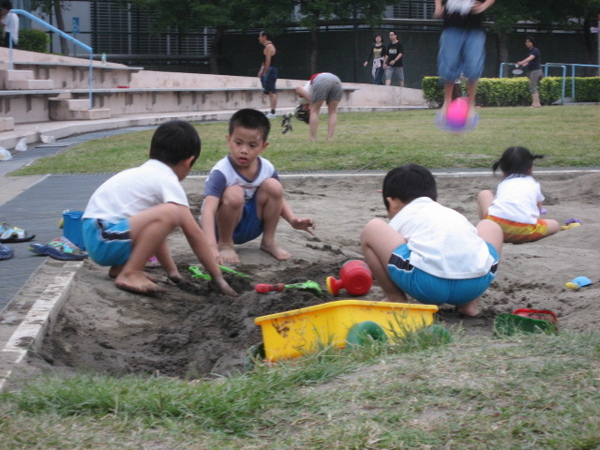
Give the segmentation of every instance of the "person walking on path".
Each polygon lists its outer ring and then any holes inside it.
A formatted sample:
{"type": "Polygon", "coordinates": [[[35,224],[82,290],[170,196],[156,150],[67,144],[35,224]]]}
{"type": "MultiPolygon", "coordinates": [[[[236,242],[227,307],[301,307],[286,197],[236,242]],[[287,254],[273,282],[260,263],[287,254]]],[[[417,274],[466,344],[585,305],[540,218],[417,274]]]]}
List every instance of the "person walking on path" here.
{"type": "Polygon", "coordinates": [[[525,44],[529,51],[529,55],[524,59],[516,63],[520,67],[527,67],[529,71],[528,75],[529,79],[530,90],[532,97],[532,102],[531,107],[536,108],[541,107],[538,85],[539,81],[544,77],[541,68],[541,55],[539,50],[536,46],[535,38],[529,35],[526,39],[525,44]]]}
{"type": "Polygon", "coordinates": [[[398,80],[399,86],[404,87],[403,56],[404,54],[403,45],[398,39],[397,33],[394,31],[389,32],[390,43],[387,48],[386,54],[384,58],[385,82],[387,86],[391,85],[393,75],[395,75],[398,80]]]}
{"type": "Polygon", "coordinates": [[[258,74],[264,93],[269,95],[270,107],[270,112],[266,114],[268,118],[273,118],[277,117],[276,113],[277,101],[277,96],[276,83],[278,76],[278,70],[275,64],[275,56],[277,52],[276,48],[271,39],[270,33],[264,30],[259,33],[258,41],[264,46],[263,54],[264,59],[258,74]]]}
{"type": "Polygon", "coordinates": [[[386,53],[387,55],[386,47],[383,43],[383,37],[380,33],[374,36],[374,43],[369,52],[368,56],[363,65],[366,68],[371,60],[372,62],[372,69],[373,83],[377,85],[384,85],[384,73],[383,64],[386,53]]]}

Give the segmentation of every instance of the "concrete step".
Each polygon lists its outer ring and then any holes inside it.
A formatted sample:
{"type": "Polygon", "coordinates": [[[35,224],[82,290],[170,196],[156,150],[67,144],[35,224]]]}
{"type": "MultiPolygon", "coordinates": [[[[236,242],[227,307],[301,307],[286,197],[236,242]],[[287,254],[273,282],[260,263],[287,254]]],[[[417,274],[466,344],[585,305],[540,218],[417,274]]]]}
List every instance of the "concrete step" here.
{"type": "Polygon", "coordinates": [[[0,132],[9,131],[15,130],[14,129],[14,119],[11,117],[0,117],[0,132]]]}
{"type": "Polygon", "coordinates": [[[49,90],[54,89],[54,84],[53,80],[44,80],[28,79],[26,80],[20,80],[6,81],[5,85],[5,89],[10,90],[49,90]]]}
{"type": "Polygon", "coordinates": [[[32,70],[5,70],[1,72],[3,72],[4,78],[7,81],[15,81],[26,80],[35,78],[34,71],[32,70]]]}
{"type": "Polygon", "coordinates": [[[107,119],[111,118],[111,110],[108,108],[95,108],[93,109],[81,110],[77,110],[71,111],[73,115],[73,120],[94,120],[107,119]]]}
{"type": "Polygon", "coordinates": [[[49,111],[50,120],[62,121],[77,120],[88,120],[107,119],[111,117],[111,110],[108,108],[97,108],[89,109],[89,99],[57,98],[48,99],[49,111]]]}

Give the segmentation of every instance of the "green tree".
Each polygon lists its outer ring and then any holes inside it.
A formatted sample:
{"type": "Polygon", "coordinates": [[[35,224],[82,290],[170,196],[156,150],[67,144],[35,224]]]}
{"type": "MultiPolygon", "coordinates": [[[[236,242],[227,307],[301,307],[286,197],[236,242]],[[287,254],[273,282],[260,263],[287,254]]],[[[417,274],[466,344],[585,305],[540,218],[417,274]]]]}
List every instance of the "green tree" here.
{"type": "MultiPolygon", "coordinates": [[[[50,16],[54,15],[56,22],[56,28],[66,33],[63,12],[63,10],[67,10],[70,6],[67,2],[56,0],[34,0],[32,3],[32,8],[35,9],[39,8],[46,14],[50,16]]],[[[69,54],[68,42],[64,37],[60,36],[59,40],[62,54],[67,55],[69,54]]]]}
{"type": "Polygon", "coordinates": [[[155,26],[156,31],[162,30],[166,27],[176,27],[180,32],[207,27],[215,30],[209,54],[211,73],[218,74],[218,53],[224,32],[229,29],[237,29],[246,30],[253,27],[277,24],[282,28],[281,24],[289,21],[293,10],[293,4],[291,0],[272,0],[266,5],[255,0],[194,0],[167,2],[163,0],[132,0],[137,4],[152,10],[156,19],[155,26]]]}
{"type": "Polygon", "coordinates": [[[310,58],[309,65],[311,74],[317,72],[317,60],[319,44],[319,30],[320,26],[332,20],[349,21],[356,27],[359,21],[375,26],[381,22],[385,8],[388,3],[384,0],[298,0],[297,3],[300,17],[299,24],[304,27],[310,29],[310,58]]]}

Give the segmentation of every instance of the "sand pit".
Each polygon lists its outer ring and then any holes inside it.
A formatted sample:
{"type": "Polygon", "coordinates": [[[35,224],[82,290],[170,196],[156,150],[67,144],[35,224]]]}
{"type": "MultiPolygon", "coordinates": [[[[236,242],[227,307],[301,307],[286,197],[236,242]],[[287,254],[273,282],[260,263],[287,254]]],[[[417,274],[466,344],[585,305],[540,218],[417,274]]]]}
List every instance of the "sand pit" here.
{"type": "MultiPolygon", "coordinates": [[[[369,176],[296,176],[283,179],[287,198],[298,215],[313,217],[317,222],[316,237],[292,229],[283,221],[278,232],[279,243],[294,254],[289,261],[279,262],[259,250],[257,241],[238,247],[242,263],[238,269],[252,276],[249,280],[231,275],[227,277],[242,295],[234,299],[212,292],[206,281],[192,278],[187,266],[197,263],[180,232],[170,236],[170,245],[186,281],[181,287],[164,283],[168,293],[160,297],[150,298],[119,291],[109,279],[106,270],[87,260],[77,275],[69,298],[43,345],[41,355],[30,357],[30,363],[55,370],[81,370],[113,374],[158,374],[182,377],[203,377],[210,373],[227,374],[242,369],[248,348],[261,342],[260,328],[253,323],[255,317],[349,297],[290,290],[279,293],[260,294],[253,291],[254,284],[314,280],[324,288],[326,276],[337,275],[342,264],[348,260],[360,258],[359,233],[369,218],[386,216],[379,190],[383,175],[369,176]]],[[[482,298],[482,316],[475,319],[460,318],[450,306],[443,306],[438,316],[447,326],[461,326],[468,335],[492,337],[492,324],[498,314],[525,307],[552,310],[559,316],[559,330],[583,332],[597,329],[600,322],[600,173],[547,174],[537,173],[546,197],[547,217],[562,221],[574,217],[582,220],[583,225],[537,242],[519,246],[505,245],[497,279],[482,298]],[[564,283],[580,275],[588,276],[595,284],[577,291],[566,289],[564,283]]],[[[454,208],[476,223],[476,195],[480,189],[494,189],[500,179],[489,176],[437,176],[440,203],[454,208]]],[[[189,178],[184,183],[192,204],[199,204],[203,181],[189,178]]],[[[383,298],[376,284],[362,299],[377,300],[383,298]]],[[[164,275],[159,267],[151,272],[164,275]]]]}

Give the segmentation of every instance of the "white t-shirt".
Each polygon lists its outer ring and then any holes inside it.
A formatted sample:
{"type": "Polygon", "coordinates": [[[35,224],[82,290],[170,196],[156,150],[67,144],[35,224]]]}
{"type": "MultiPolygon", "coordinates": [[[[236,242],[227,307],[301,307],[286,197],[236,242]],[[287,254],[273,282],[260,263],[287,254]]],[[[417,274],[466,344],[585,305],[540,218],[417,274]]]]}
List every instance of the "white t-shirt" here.
{"type": "Polygon", "coordinates": [[[204,196],[212,196],[221,198],[225,188],[238,185],[244,189],[245,200],[251,199],[265,179],[270,178],[280,179],[272,163],[263,157],[258,156],[258,170],[254,179],[248,179],[241,175],[231,163],[229,155],[216,163],[211,170],[205,184],[204,196]]]}
{"type": "Polygon", "coordinates": [[[496,217],[515,222],[530,224],[536,224],[539,217],[539,210],[538,203],[544,200],[540,185],[532,176],[516,174],[509,176],[499,183],[494,201],[488,210],[488,214],[496,217]]]}
{"type": "Polygon", "coordinates": [[[448,0],[445,6],[447,13],[458,13],[462,15],[467,15],[470,11],[474,3],[474,0],[448,0]]]}
{"type": "Polygon", "coordinates": [[[17,14],[12,12],[8,12],[5,17],[3,17],[1,21],[4,26],[4,33],[10,33],[11,38],[14,44],[18,44],[19,38],[19,19],[17,14]]]}
{"type": "Polygon", "coordinates": [[[168,202],[189,206],[186,194],[175,173],[169,166],[155,159],[150,159],[141,166],[125,170],[115,175],[102,184],[91,197],[85,210],[83,218],[96,218],[105,220],[111,223],[116,223],[125,218],[133,216],[151,207],[168,202]]]}
{"type": "Polygon", "coordinates": [[[479,277],[488,273],[494,262],[486,243],[478,234],[476,228],[461,214],[449,208],[443,206],[427,197],[419,197],[408,204],[392,218],[389,225],[403,236],[407,241],[407,245],[411,252],[410,262],[414,266],[432,275],[447,279],[466,279],[479,277]]]}

